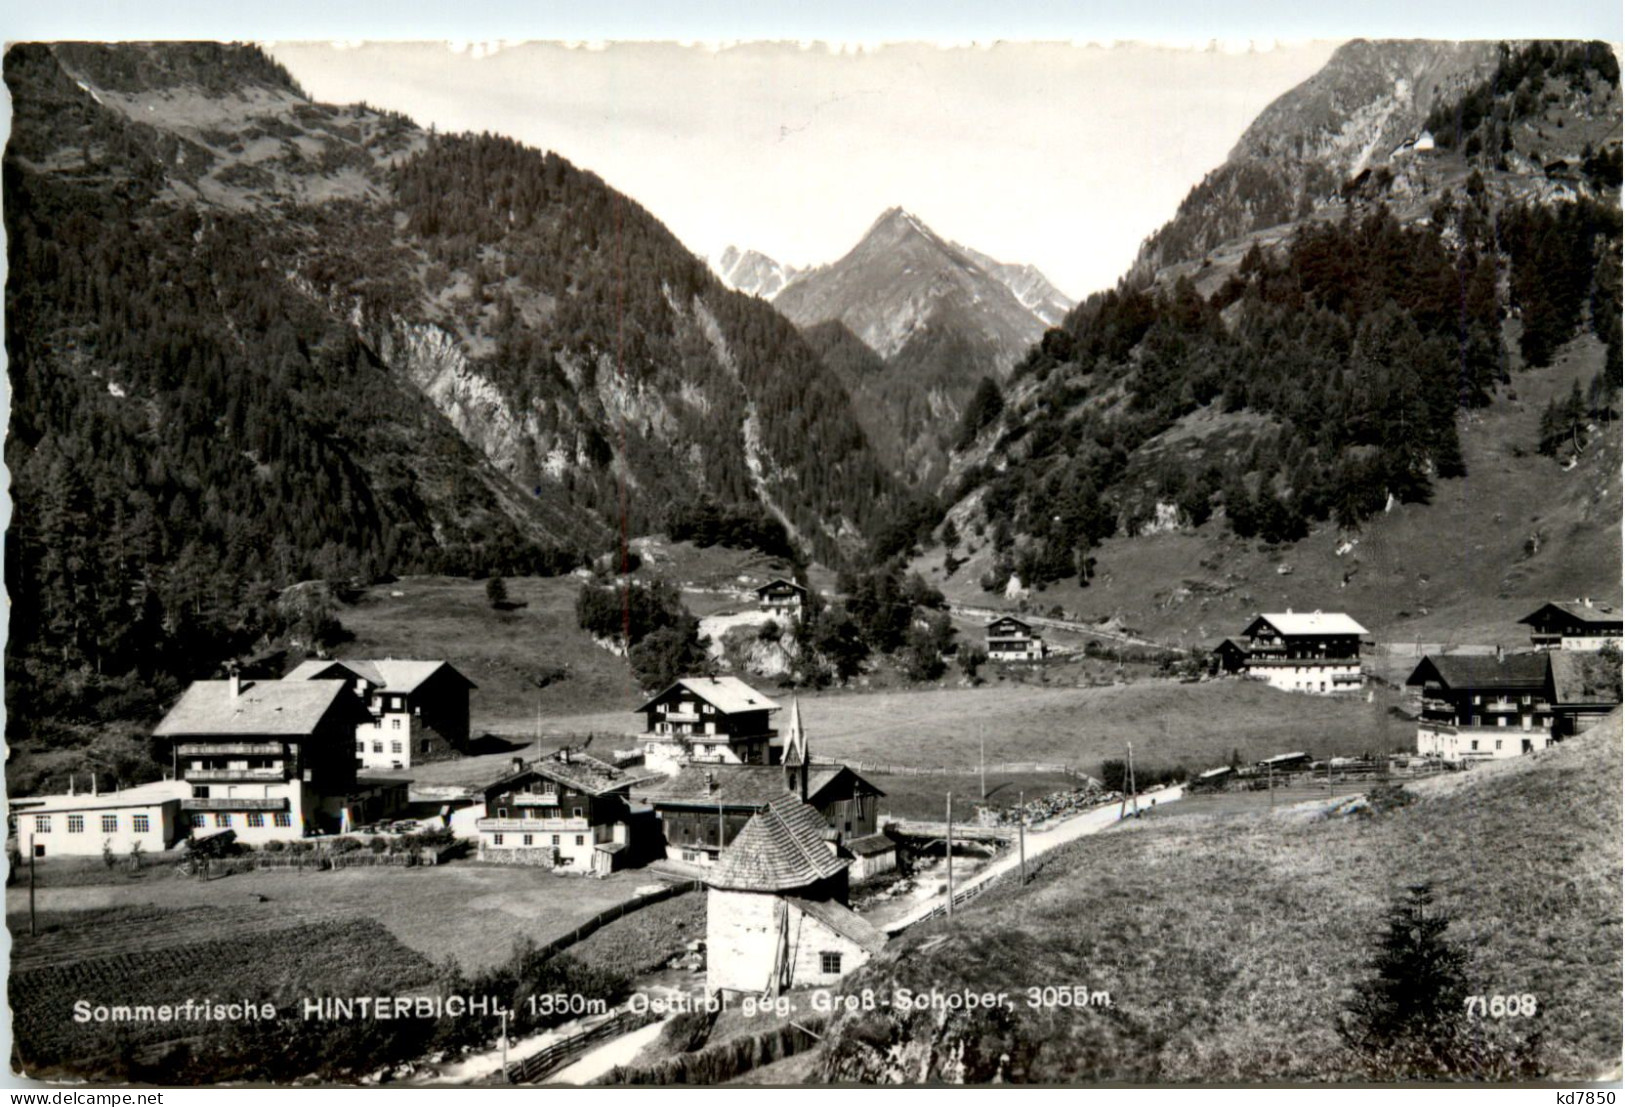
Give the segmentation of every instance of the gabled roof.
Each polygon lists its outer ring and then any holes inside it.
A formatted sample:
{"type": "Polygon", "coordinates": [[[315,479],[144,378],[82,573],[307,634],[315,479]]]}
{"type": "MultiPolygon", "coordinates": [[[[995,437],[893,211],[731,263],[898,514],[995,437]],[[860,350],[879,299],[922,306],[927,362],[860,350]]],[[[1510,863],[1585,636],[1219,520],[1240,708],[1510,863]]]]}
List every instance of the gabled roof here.
{"type": "Polygon", "coordinates": [[[1242,632],[1244,636],[1253,636],[1261,623],[1266,623],[1283,635],[1364,635],[1370,632],[1345,613],[1325,613],[1317,611],[1310,613],[1262,613],[1242,632]]]}
{"type": "Polygon", "coordinates": [[[310,659],[302,663],[285,675],[284,680],[334,679],[335,669],[351,673],[350,679],[359,678],[380,691],[405,694],[414,691],[443,668],[471,688],[478,687],[448,662],[386,659],[363,659],[325,660],[310,659]]]}
{"type": "Polygon", "coordinates": [[[1482,655],[1426,655],[1406,681],[1407,686],[1421,685],[1433,680],[1454,691],[1482,690],[1487,691],[1535,691],[1545,688],[1548,670],[1547,654],[1525,652],[1498,657],[1482,655]]]}
{"type": "Polygon", "coordinates": [[[846,906],[830,900],[811,900],[799,897],[786,897],[790,903],[871,954],[880,953],[886,945],[887,935],[846,906]]]}
{"type": "MultiPolygon", "coordinates": [[[[676,775],[642,782],[634,786],[633,793],[639,800],[663,806],[695,806],[758,809],[789,793],[785,768],[777,766],[690,763],[681,767],[676,775]]],[[[820,765],[813,763],[809,770],[808,797],[812,802],[845,775],[849,775],[869,793],[880,795],[885,794],[843,765],[820,765]]]]}
{"type": "Polygon", "coordinates": [[[1229,649],[1245,654],[1251,651],[1250,645],[1235,638],[1228,637],[1221,640],[1211,652],[1218,652],[1229,649]]]}
{"type": "Polygon", "coordinates": [[[818,810],[785,793],[755,815],[729,846],[723,850],[706,883],[711,887],[762,892],[781,892],[810,887],[843,871],[851,862],[835,856],[823,838],[826,825],[818,810]]]}
{"type": "Polygon", "coordinates": [[[328,712],[341,709],[345,722],[356,723],[372,718],[360,700],[353,695],[348,680],[241,681],[239,694],[233,697],[229,680],[195,681],[153,731],[159,737],[208,736],[266,736],[295,737],[311,735],[328,712]]]}
{"type": "Polygon", "coordinates": [[[848,840],[844,846],[856,856],[874,856],[896,851],[898,844],[885,833],[876,833],[848,840]]]}
{"type": "Polygon", "coordinates": [[[681,678],[635,710],[647,711],[677,688],[682,688],[726,714],[731,714],[764,710],[773,711],[780,707],[777,703],[737,678],[729,676],[681,678]]]}
{"type": "Polygon", "coordinates": [[[1555,651],[1544,655],[1549,658],[1553,689],[1553,703],[1567,706],[1611,706],[1621,704],[1621,670],[1618,662],[1597,653],[1566,651],[1555,651]]]}
{"type": "Polygon", "coordinates": [[[1580,603],[1549,602],[1519,621],[1520,624],[1534,625],[1547,621],[1550,615],[1562,616],[1565,620],[1584,625],[1619,625],[1622,621],[1622,615],[1617,611],[1606,611],[1580,603]]]}
{"type": "Polygon", "coordinates": [[[504,777],[485,787],[485,795],[489,798],[533,779],[544,779],[561,783],[586,795],[597,796],[620,792],[646,780],[663,778],[654,773],[628,772],[584,753],[572,751],[567,762],[556,756],[531,762],[520,771],[504,777]]]}
{"type": "Polygon", "coordinates": [[[802,594],[806,594],[807,589],[793,581],[779,576],[754,589],[758,594],[779,586],[786,586],[793,589],[802,594]]]}
{"type": "Polygon", "coordinates": [[[1033,625],[1013,615],[1006,615],[994,619],[987,623],[984,629],[989,630],[1002,623],[1009,622],[1017,625],[1030,633],[1033,625]]]}

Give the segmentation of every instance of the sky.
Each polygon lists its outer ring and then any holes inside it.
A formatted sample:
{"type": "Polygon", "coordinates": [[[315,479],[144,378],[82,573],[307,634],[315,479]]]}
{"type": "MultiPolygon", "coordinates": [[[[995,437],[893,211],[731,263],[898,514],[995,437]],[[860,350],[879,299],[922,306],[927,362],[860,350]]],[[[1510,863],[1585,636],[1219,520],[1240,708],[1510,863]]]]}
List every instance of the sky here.
{"type": "Polygon", "coordinates": [[[719,47],[670,43],[619,43],[611,45],[273,42],[266,45],[315,99],[395,109],[443,131],[488,130],[556,151],[649,208],[694,252],[715,259],[731,243],[797,266],[834,261],[852,247],[884,209],[901,205],[942,235],[1002,260],[1034,264],[1074,299],[1116,283],[1144,238],[1171,217],[1187,191],[1218,164],[1262,107],[1321,68],[1337,44],[1312,41],[1179,48],[1141,45],[1006,44],[973,46],[758,43],[719,47]]]}

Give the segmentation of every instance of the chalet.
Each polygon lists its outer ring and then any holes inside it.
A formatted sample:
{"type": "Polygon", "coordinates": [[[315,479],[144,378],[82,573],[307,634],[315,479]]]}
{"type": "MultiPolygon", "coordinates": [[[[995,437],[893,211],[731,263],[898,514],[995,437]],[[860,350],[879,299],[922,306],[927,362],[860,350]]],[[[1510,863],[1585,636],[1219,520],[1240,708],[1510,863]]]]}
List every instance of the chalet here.
{"type": "Polygon", "coordinates": [[[485,788],[485,816],[477,820],[480,860],[545,866],[562,872],[601,875],[644,861],[643,852],[654,846],[655,831],[648,809],[634,806],[627,793],[640,778],[583,753],[564,748],[549,759],[530,763],[516,762],[515,771],[485,788]]]}
{"type": "Polygon", "coordinates": [[[370,718],[357,724],[354,736],[355,757],[359,768],[393,770],[410,768],[413,764],[459,756],[469,741],[469,691],[477,686],[446,661],[379,660],[305,661],[286,675],[285,680],[350,680],[369,709],[370,718]]]}
{"type": "Polygon", "coordinates": [[[1416,689],[1420,699],[1417,739],[1418,754],[1457,762],[1510,757],[1548,747],[1554,739],[1555,717],[1549,694],[1549,663],[1546,654],[1528,653],[1499,656],[1427,655],[1405,681],[1408,688],[1416,689]]]}
{"type": "Polygon", "coordinates": [[[1611,643],[1617,647],[1622,642],[1622,616],[1607,605],[1595,604],[1588,598],[1570,603],[1549,602],[1518,622],[1531,626],[1531,641],[1536,650],[1596,651],[1611,643]]]}
{"type": "Polygon", "coordinates": [[[682,678],[637,709],[647,717],[644,747],[645,764],[656,772],[672,773],[689,763],[748,765],[769,765],[776,732],[770,725],[770,715],[780,709],[778,704],[734,676],[682,678]]]}
{"type": "Polygon", "coordinates": [[[826,824],[816,809],[786,792],[754,815],[724,852],[707,879],[707,989],[711,994],[778,995],[791,988],[831,985],[884,949],[886,936],[846,906],[849,862],[839,857],[825,835],[826,824]]]}
{"type": "Polygon", "coordinates": [[[149,853],[167,850],[188,835],[180,804],[192,791],[183,781],[167,780],[109,792],[88,791],[11,800],[18,848],[24,856],[31,851],[35,858],[58,856],[96,856],[108,851],[123,857],[137,848],[149,853]]]}
{"type": "Polygon", "coordinates": [[[1043,659],[1046,652],[1042,638],[1034,633],[1032,625],[1013,616],[1004,616],[990,622],[985,629],[987,655],[991,661],[1034,661],[1043,659]]]}
{"type": "Polygon", "coordinates": [[[349,680],[247,681],[234,675],[228,680],[194,681],[155,729],[154,736],[169,742],[176,776],[189,787],[179,807],[193,830],[234,830],[239,839],[249,842],[299,837],[313,831],[335,832],[358,820],[373,798],[358,779],[352,747],[356,727],[371,717],[349,680]]]}
{"type": "Polygon", "coordinates": [[[803,614],[807,590],[793,581],[782,578],[776,578],[756,589],[759,608],[762,612],[799,617],[803,614]]]}
{"type": "Polygon", "coordinates": [[[1621,704],[1621,669],[1618,661],[1589,651],[1547,653],[1549,664],[1547,695],[1556,720],[1554,730],[1560,738],[1577,734],[1600,721],[1621,704]]]}
{"type": "MultiPolygon", "coordinates": [[[[752,818],[785,793],[793,794],[818,811],[826,826],[826,837],[838,847],[877,835],[878,799],[885,794],[846,766],[814,764],[800,716],[798,701],[792,705],[782,765],[687,765],[673,775],[633,787],[634,798],[653,807],[660,824],[667,858],[710,865],[752,818]]],[[[862,868],[879,870],[888,863],[879,856],[879,842],[865,846],[875,858],[862,868]]],[[[895,868],[895,846],[890,864],[895,868]]]]}
{"type": "Polygon", "coordinates": [[[1286,613],[1258,615],[1242,634],[1246,651],[1244,673],[1282,690],[1321,693],[1357,691],[1364,685],[1360,656],[1361,638],[1368,631],[1346,614],[1314,612],[1309,614],[1286,613]]]}

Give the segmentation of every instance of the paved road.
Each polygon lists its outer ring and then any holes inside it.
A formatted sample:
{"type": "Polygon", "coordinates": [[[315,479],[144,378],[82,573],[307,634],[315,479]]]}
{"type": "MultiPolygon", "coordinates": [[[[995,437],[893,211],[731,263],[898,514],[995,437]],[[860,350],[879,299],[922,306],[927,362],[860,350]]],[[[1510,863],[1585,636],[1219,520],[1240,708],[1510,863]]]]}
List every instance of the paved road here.
{"type": "MultiPolygon", "coordinates": [[[[1026,837],[1026,857],[1032,859],[1084,836],[1095,834],[1118,823],[1120,804],[1113,803],[1074,816],[1047,830],[1029,832],[1026,837]]],[[[1020,866],[1021,858],[1017,849],[1011,849],[1007,855],[999,857],[968,881],[955,887],[956,896],[969,889],[978,887],[1020,866]]],[[[927,900],[905,916],[886,925],[886,932],[893,935],[918,922],[945,903],[946,894],[927,900]]],[[[1173,787],[1150,794],[1141,794],[1139,801],[1142,808],[1149,807],[1154,799],[1159,806],[1182,798],[1183,787],[1173,787]]]]}

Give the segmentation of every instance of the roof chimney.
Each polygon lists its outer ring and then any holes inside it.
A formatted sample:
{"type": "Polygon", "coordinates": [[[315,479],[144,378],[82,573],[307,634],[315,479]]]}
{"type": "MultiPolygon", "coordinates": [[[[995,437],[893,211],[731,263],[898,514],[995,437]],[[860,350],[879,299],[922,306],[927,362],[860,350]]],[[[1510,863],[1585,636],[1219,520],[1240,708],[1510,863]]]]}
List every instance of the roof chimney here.
{"type": "Polygon", "coordinates": [[[94,771],[91,775],[91,795],[94,796],[98,795],[97,777],[94,771]]]}
{"type": "Polygon", "coordinates": [[[71,796],[75,795],[75,778],[74,774],[70,773],[69,790],[67,795],[71,796]]]}
{"type": "Polygon", "coordinates": [[[708,794],[717,790],[717,782],[713,771],[707,770],[705,776],[707,790],[708,794]]]}
{"type": "Polygon", "coordinates": [[[1585,597],[1583,601],[1585,607],[1589,609],[1593,607],[1593,600],[1589,597],[1585,597]]]}
{"type": "Polygon", "coordinates": [[[234,666],[229,670],[228,677],[229,697],[234,700],[239,697],[241,690],[241,683],[239,670],[234,666]]]}
{"type": "Polygon", "coordinates": [[[512,772],[516,774],[524,770],[525,763],[523,757],[514,757],[512,760],[512,772]]]}

